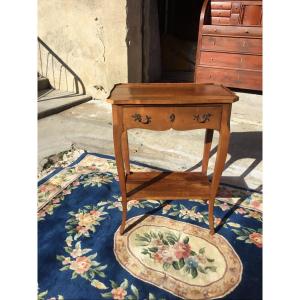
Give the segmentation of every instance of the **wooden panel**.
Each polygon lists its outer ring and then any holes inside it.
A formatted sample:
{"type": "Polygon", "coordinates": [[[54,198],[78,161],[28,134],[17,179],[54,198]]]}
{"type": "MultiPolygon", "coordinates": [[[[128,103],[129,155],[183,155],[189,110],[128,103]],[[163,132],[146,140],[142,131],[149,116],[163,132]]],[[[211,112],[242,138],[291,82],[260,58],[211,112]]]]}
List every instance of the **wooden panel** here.
{"type": "Polygon", "coordinates": [[[203,128],[219,129],[220,125],[221,113],[222,110],[220,106],[194,107],[170,106],[146,107],[133,106],[129,107],[124,107],[123,113],[124,119],[124,127],[129,129],[132,128],[138,128],[154,130],[167,130],[171,128],[178,130],[187,130],[203,128]]]}
{"type": "Polygon", "coordinates": [[[248,25],[257,26],[261,25],[262,15],[262,6],[260,5],[243,5],[243,11],[242,24],[244,25],[248,25]]]}
{"type": "Polygon", "coordinates": [[[117,84],[113,89],[107,102],[114,104],[124,104],[128,105],[133,104],[190,104],[213,103],[231,103],[238,100],[237,96],[229,90],[219,85],[210,84],[208,85],[189,83],[131,83],[127,84],[117,84]]]}
{"type": "Polygon", "coordinates": [[[258,71],[232,70],[234,69],[209,68],[201,66],[196,68],[196,81],[200,83],[208,83],[212,82],[217,83],[221,83],[229,87],[234,87],[248,89],[258,90],[262,90],[262,72],[258,71]]]}
{"type": "Polygon", "coordinates": [[[211,9],[231,9],[231,2],[229,1],[211,1],[211,9]]]}
{"type": "Polygon", "coordinates": [[[229,10],[212,10],[211,12],[211,16],[214,17],[230,17],[231,15],[231,11],[229,10]]]}
{"type": "Polygon", "coordinates": [[[238,26],[230,26],[204,25],[202,31],[203,35],[209,34],[212,35],[220,35],[239,36],[261,37],[262,37],[262,28],[260,27],[238,26]]]}
{"type": "Polygon", "coordinates": [[[127,194],[127,200],[158,199],[164,200],[181,199],[187,199],[191,198],[198,199],[210,197],[210,183],[207,177],[202,175],[201,173],[191,172],[141,172],[137,173],[132,173],[127,176],[126,184],[127,194]]]}
{"type": "Polygon", "coordinates": [[[203,36],[202,44],[202,48],[207,50],[220,51],[232,52],[245,53],[261,54],[262,52],[262,43],[260,39],[242,38],[221,37],[207,36],[203,36]]]}
{"type": "Polygon", "coordinates": [[[223,67],[243,69],[248,69],[260,71],[262,68],[262,56],[258,55],[250,55],[236,54],[216,52],[208,52],[202,51],[200,57],[200,65],[206,65],[223,67]]]}
{"type": "Polygon", "coordinates": [[[211,23],[215,25],[219,25],[221,24],[225,25],[230,24],[230,17],[212,17],[211,19],[211,23]]]}

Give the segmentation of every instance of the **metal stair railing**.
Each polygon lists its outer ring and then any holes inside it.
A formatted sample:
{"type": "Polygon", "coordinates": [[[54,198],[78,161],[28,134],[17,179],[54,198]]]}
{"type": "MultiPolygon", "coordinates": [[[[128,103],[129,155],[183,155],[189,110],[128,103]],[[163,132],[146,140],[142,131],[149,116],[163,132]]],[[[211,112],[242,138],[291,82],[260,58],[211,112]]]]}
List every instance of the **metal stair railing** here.
{"type": "Polygon", "coordinates": [[[81,89],[82,94],[86,94],[85,86],[80,78],[60,57],[43,41],[38,36],[38,51],[39,56],[38,73],[44,77],[48,78],[52,86],[56,89],[64,89],[67,91],[74,92],[79,95],[81,89]],[[68,79],[71,75],[72,89],[70,87],[68,79]],[[60,76],[55,76],[55,74],[58,70],[60,76]],[[51,65],[53,70],[49,70],[51,65]],[[56,63],[53,62],[56,61],[56,63]]]}

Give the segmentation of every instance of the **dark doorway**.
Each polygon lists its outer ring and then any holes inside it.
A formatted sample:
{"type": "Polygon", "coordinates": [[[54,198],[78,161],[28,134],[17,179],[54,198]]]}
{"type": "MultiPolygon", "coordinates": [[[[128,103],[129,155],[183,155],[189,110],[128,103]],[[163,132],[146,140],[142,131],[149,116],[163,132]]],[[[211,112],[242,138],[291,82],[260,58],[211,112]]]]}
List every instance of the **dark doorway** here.
{"type": "MultiPolygon", "coordinates": [[[[194,78],[195,61],[198,36],[199,20],[203,0],[156,0],[155,7],[153,11],[158,13],[156,19],[158,23],[155,32],[156,36],[155,47],[153,50],[146,49],[151,53],[156,53],[148,58],[150,66],[152,63],[161,65],[157,66],[155,76],[148,76],[148,81],[177,82],[193,82],[194,78]]],[[[155,20],[152,14],[151,21],[155,20]]],[[[153,28],[152,35],[153,37],[153,28]]]]}
{"type": "Polygon", "coordinates": [[[143,82],[194,82],[194,77],[195,63],[198,35],[200,12],[204,0],[155,0],[144,0],[143,5],[143,82]]]}

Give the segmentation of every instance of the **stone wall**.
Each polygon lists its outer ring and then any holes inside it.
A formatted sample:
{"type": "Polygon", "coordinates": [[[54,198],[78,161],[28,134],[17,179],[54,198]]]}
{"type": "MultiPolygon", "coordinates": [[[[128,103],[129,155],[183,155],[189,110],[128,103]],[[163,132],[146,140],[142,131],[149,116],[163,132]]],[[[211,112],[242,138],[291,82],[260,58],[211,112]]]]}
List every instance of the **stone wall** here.
{"type": "MultiPolygon", "coordinates": [[[[132,0],[120,0],[116,1],[110,0],[50,0],[38,0],[38,35],[82,80],[85,86],[87,94],[97,99],[104,99],[109,93],[115,83],[131,81],[141,81],[142,73],[142,54],[141,23],[141,6],[140,1],[132,0]]],[[[59,71],[56,67],[56,72],[52,72],[49,76],[50,81],[59,80],[59,71]]],[[[45,69],[45,61],[46,57],[43,57],[44,65],[45,69]]]]}

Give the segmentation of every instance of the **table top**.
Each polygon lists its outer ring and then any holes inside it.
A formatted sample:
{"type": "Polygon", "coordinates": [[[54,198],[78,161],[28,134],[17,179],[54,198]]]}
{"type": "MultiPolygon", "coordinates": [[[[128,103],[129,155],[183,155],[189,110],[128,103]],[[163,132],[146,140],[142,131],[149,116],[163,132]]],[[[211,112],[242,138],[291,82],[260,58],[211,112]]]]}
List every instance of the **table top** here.
{"type": "Polygon", "coordinates": [[[119,105],[148,105],[179,104],[219,104],[232,103],[238,100],[238,96],[227,88],[221,85],[209,84],[181,83],[129,83],[127,84],[117,84],[111,92],[110,96],[107,100],[108,103],[119,105]]]}

